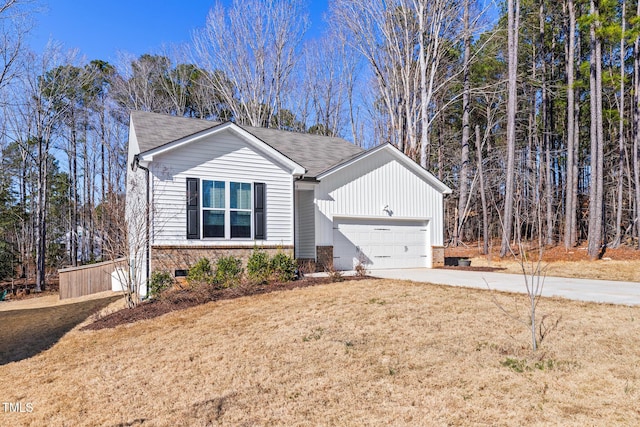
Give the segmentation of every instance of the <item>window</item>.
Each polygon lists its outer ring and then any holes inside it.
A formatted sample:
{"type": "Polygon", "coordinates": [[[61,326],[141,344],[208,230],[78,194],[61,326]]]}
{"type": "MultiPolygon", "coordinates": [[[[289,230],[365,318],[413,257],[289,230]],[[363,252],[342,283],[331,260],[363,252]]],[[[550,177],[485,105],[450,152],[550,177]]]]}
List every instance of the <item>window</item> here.
{"type": "Polygon", "coordinates": [[[203,233],[203,237],[225,238],[225,182],[219,181],[208,181],[204,180],[202,186],[203,198],[202,196],[203,233]]]}
{"type": "Polygon", "coordinates": [[[250,183],[204,180],[196,178],[187,178],[187,239],[213,238],[224,239],[249,239],[264,240],[266,236],[266,218],[265,213],[266,187],[264,183],[250,183]]]}
{"type": "Polygon", "coordinates": [[[251,185],[247,183],[240,183],[230,182],[230,210],[231,238],[251,238],[251,185]]]}

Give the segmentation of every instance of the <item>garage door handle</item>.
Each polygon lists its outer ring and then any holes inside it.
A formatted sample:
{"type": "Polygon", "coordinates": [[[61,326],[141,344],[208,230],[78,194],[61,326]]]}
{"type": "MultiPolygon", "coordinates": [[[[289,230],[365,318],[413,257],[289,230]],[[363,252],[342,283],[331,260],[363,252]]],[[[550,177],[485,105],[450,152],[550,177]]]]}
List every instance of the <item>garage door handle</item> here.
{"type": "Polygon", "coordinates": [[[374,231],[389,231],[392,229],[388,228],[374,228],[374,231]]]}
{"type": "Polygon", "coordinates": [[[376,258],[391,258],[391,256],[373,256],[376,258]]]}

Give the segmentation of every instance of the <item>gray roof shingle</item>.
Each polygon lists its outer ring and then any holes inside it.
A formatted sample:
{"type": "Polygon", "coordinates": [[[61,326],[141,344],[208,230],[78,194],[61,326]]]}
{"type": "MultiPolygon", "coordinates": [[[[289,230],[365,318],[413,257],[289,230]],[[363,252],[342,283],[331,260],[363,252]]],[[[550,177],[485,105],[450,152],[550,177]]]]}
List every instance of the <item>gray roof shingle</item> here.
{"type": "MultiPolygon", "coordinates": [[[[358,155],[365,150],[340,138],[331,137],[238,125],[243,129],[264,142],[285,156],[307,169],[306,177],[315,177],[322,172],[358,155]]],[[[134,125],[137,139],[141,152],[147,151],[177,140],[212,128],[220,124],[219,122],[172,116],[161,114],[138,111],[132,111],[131,120],[134,125]]]]}

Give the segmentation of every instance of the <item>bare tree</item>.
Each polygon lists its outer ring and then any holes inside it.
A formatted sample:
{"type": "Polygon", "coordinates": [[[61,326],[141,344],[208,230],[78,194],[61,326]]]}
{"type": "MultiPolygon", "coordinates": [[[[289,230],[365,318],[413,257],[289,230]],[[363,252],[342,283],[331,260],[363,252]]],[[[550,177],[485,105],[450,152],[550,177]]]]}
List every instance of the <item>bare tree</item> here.
{"type": "Polygon", "coordinates": [[[171,60],[165,56],[145,54],[135,59],[126,55],[119,60],[122,64],[119,69],[120,73],[115,77],[113,83],[114,97],[119,104],[131,110],[137,110],[161,113],[171,113],[175,107],[166,90],[166,80],[169,75],[171,67],[171,60]]]}
{"type": "Polygon", "coordinates": [[[302,85],[305,89],[298,97],[303,103],[308,103],[308,107],[301,106],[296,110],[303,112],[300,118],[310,125],[309,132],[332,136],[340,136],[347,124],[350,128],[350,133],[353,141],[357,144],[359,139],[357,130],[358,121],[354,96],[357,74],[358,60],[344,39],[332,31],[320,40],[310,42],[305,46],[303,62],[304,81],[302,85]]]}
{"type": "Polygon", "coordinates": [[[143,196],[137,197],[147,193],[146,185],[148,177],[140,173],[130,175],[128,182],[128,193],[136,197],[128,197],[125,204],[123,198],[111,195],[105,203],[102,211],[108,227],[103,239],[104,257],[113,263],[115,277],[120,283],[128,309],[138,305],[141,299],[141,293],[146,293],[149,256],[148,250],[150,238],[150,230],[148,222],[150,207],[150,200],[143,196]]]}
{"type": "Polygon", "coordinates": [[[44,290],[46,277],[47,224],[48,194],[48,183],[50,167],[53,160],[51,153],[52,143],[52,137],[55,128],[61,121],[61,109],[56,107],[61,101],[49,95],[51,87],[61,84],[56,73],[48,72],[61,63],[72,63],[72,58],[63,58],[56,47],[50,45],[40,57],[30,53],[25,61],[24,74],[20,76],[20,83],[14,87],[16,98],[24,101],[16,107],[18,112],[14,132],[20,142],[24,144],[35,143],[34,151],[30,150],[31,161],[35,164],[36,182],[37,187],[35,192],[34,223],[36,267],[36,291],[44,290]]]}
{"type": "Polygon", "coordinates": [[[230,8],[226,8],[218,1],[209,14],[204,28],[194,34],[194,46],[198,64],[207,70],[208,85],[220,96],[237,122],[258,127],[272,125],[272,120],[285,105],[291,77],[297,62],[303,36],[308,26],[308,20],[301,1],[267,0],[256,2],[246,2],[234,0],[230,8]]]}
{"type": "Polygon", "coordinates": [[[0,90],[9,84],[24,69],[20,65],[20,60],[23,54],[26,50],[24,46],[26,35],[30,29],[30,25],[29,21],[30,11],[27,7],[28,1],[22,0],[5,0],[0,2],[0,90]]]}
{"type": "Polygon", "coordinates": [[[457,2],[413,0],[399,0],[391,2],[380,0],[369,1],[361,0],[351,1],[341,0],[334,3],[331,8],[332,16],[331,21],[369,65],[375,80],[375,87],[378,93],[378,109],[388,123],[389,132],[381,135],[402,150],[420,161],[422,166],[426,168],[430,129],[440,109],[446,105],[435,102],[436,96],[458,73],[444,67],[448,46],[455,44],[462,35],[460,24],[460,11],[457,2]]]}

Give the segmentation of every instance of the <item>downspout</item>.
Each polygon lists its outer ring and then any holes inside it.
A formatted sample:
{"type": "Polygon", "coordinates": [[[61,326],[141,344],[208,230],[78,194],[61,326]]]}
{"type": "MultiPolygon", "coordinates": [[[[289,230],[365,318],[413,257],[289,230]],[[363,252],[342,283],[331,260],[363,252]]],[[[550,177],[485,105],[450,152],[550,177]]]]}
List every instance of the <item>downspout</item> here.
{"type": "Polygon", "coordinates": [[[151,243],[150,238],[150,220],[151,222],[150,213],[150,173],[148,168],[140,165],[139,160],[139,156],[137,153],[134,157],[134,160],[132,164],[132,170],[139,168],[145,171],[146,185],[146,225],[145,229],[146,249],[146,292],[145,299],[149,299],[149,290],[150,268],[150,247],[151,243]]]}
{"type": "Polygon", "coordinates": [[[296,227],[297,223],[296,216],[297,218],[296,205],[296,182],[301,178],[299,177],[294,179],[292,184],[293,186],[293,193],[292,191],[293,199],[293,258],[297,260],[296,252],[297,254],[296,239],[296,227]]]}

